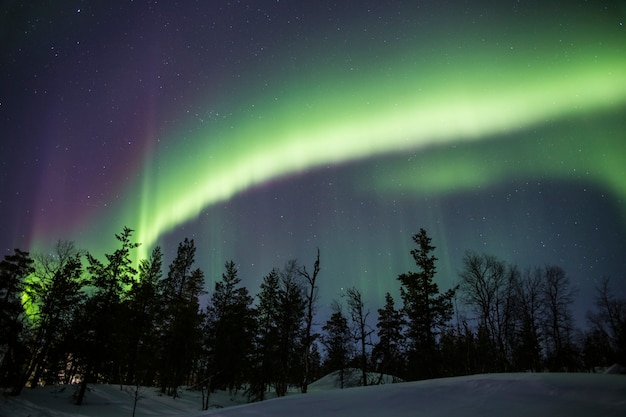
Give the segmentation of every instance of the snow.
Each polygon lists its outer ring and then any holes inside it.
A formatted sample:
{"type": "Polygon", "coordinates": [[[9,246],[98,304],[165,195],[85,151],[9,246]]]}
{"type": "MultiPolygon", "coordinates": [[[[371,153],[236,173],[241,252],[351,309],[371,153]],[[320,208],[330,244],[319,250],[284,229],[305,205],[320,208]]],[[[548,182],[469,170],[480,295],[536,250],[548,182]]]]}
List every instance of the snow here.
{"type": "MultiPolygon", "coordinates": [[[[89,385],[89,390],[86,394],[84,404],[80,406],[75,405],[72,398],[77,386],[33,388],[25,388],[20,396],[0,398],[0,417],[105,417],[132,416],[135,386],[124,386],[122,390],[119,385],[89,385]]],[[[137,403],[136,417],[156,417],[183,416],[191,414],[197,414],[201,408],[201,396],[200,392],[182,390],[179,397],[175,399],[171,397],[159,394],[158,388],[140,387],[139,394],[140,398],[137,403]]],[[[217,393],[211,395],[210,406],[215,407],[226,407],[240,404],[244,402],[241,398],[233,401],[227,393],[217,393]]]]}
{"type": "MultiPolygon", "coordinates": [[[[324,391],[341,388],[341,383],[339,371],[335,371],[327,375],[312,383],[308,387],[308,392],[324,391]]],[[[346,388],[358,387],[362,385],[362,370],[355,368],[349,368],[344,370],[343,387],[346,388]]],[[[389,375],[377,373],[368,373],[367,375],[368,385],[377,385],[380,379],[382,384],[390,384],[396,382],[402,382],[401,379],[389,375]]]]}
{"type": "MultiPolygon", "coordinates": [[[[388,416],[400,417],[475,416],[568,416],[626,416],[626,376],[610,374],[570,374],[527,373],[523,374],[488,374],[344,389],[330,389],[334,383],[327,378],[313,385],[314,391],[307,394],[295,394],[285,397],[252,404],[238,405],[225,393],[212,393],[212,405],[227,407],[200,412],[200,393],[183,391],[180,398],[176,399],[158,395],[154,389],[142,388],[142,398],[137,405],[137,417],[179,416],[184,417],[208,416],[219,417],[330,417],[334,416],[349,417],[388,416]]],[[[132,393],[120,390],[119,386],[96,385],[88,394],[86,404],[78,407],[71,403],[72,387],[63,391],[47,389],[26,389],[21,397],[0,399],[0,417],[103,417],[132,415],[132,393]]]]}
{"type": "Polygon", "coordinates": [[[626,374],[626,367],[620,364],[615,363],[617,364],[614,364],[604,371],[604,373],[609,374],[622,374],[622,375],[626,374]]]}

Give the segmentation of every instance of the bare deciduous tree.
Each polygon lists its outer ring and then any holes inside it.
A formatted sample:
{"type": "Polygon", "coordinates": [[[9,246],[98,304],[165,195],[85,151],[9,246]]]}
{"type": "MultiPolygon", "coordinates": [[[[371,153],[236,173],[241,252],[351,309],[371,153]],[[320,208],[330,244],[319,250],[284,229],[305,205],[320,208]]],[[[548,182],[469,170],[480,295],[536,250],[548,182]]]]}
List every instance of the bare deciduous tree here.
{"type": "Polygon", "coordinates": [[[346,295],[349,312],[354,329],[353,328],[354,338],[358,344],[360,351],[360,358],[362,377],[362,382],[363,386],[368,385],[367,374],[368,376],[368,366],[367,347],[369,344],[369,338],[373,331],[367,324],[367,319],[370,313],[369,310],[365,310],[365,305],[361,293],[356,287],[346,289],[346,295]]]}
{"type": "Polygon", "coordinates": [[[571,310],[574,292],[570,285],[569,278],[560,266],[549,266],[543,268],[544,281],[542,302],[543,308],[543,326],[547,351],[548,367],[553,370],[571,370],[574,365],[573,360],[573,316],[571,310]]]}
{"type": "Polygon", "coordinates": [[[604,277],[599,285],[596,289],[596,306],[598,310],[596,313],[588,313],[586,317],[595,330],[604,336],[608,341],[610,348],[613,353],[613,361],[622,364],[626,363],[626,299],[617,298],[610,285],[610,281],[608,277],[604,277]]]}
{"type": "Polygon", "coordinates": [[[497,369],[506,370],[509,359],[509,347],[507,341],[509,334],[513,332],[512,315],[512,289],[516,276],[515,271],[508,268],[505,262],[491,255],[467,252],[463,260],[464,268],[461,273],[460,289],[464,300],[474,311],[479,321],[478,327],[486,331],[493,349],[497,356],[497,369]]]}
{"type": "Polygon", "coordinates": [[[317,336],[312,333],[312,328],[318,294],[317,279],[320,269],[320,251],[318,247],[317,255],[312,274],[309,273],[304,266],[299,269],[299,273],[306,281],[307,288],[305,294],[305,329],[303,338],[304,364],[304,373],[301,385],[301,392],[306,394],[311,377],[311,351],[312,345],[317,336]]]}

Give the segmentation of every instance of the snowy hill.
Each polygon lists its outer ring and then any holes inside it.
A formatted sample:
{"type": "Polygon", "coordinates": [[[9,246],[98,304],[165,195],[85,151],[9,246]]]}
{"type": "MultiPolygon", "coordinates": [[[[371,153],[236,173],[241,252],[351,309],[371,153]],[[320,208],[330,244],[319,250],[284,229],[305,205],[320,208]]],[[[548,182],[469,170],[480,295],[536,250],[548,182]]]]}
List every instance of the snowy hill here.
{"type": "MultiPolygon", "coordinates": [[[[198,411],[200,402],[197,393],[184,392],[180,400],[157,396],[154,390],[145,389],[145,397],[137,405],[137,417],[179,416],[260,417],[319,417],[338,416],[347,417],[386,416],[403,417],[426,416],[430,417],[443,416],[548,416],[552,417],[603,416],[622,417],[626,415],[626,377],[619,375],[595,374],[486,374],[480,375],[336,390],[319,391],[256,403],[217,409],[205,412],[198,411]]],[[[79,407],[70,403],[71,392],[52,392],[48,390],[25,390],[23,397],[0,400],[0,417],[89,417],[132,416],[132,400],[129,394],[113,386],[97,386],[89,395],[87,405],[79,407]]],[[[226,402],[230,401],[223,393],[211,398],[226,402]]]]}
{"type": "MultiPolygon", "coordinates": [[[[319,379],[308,386],[308,392],[324,391],[342,388],[342,384],[341,380],[340,371],[335,371],[319,379]]],[[[354,368],[349,368],[344,370],[343,381],[343,388],[349,388],[358,387],[362,386],[362,373],[360,369],[354,368]]],[[[368,385],[378,385],[404,382],[400,379],[386,374],[382,375],[378,373],[368,373],[367,376],[368,385]]]]}
{"type": "Polygon", "coordinates": [[[305,396],[294,396],[262,403],[231,408],[201,415],[210,415],[223,417],[336,416],[348,417],[381,416],[408,417],[425,416],[431,417],[442,416],[524,416],[569,416],[609,416],[622,417],[626,415],[626,378],[622,376],[590,374],[493,374],[443,379],[312,393],[305,396]]]}

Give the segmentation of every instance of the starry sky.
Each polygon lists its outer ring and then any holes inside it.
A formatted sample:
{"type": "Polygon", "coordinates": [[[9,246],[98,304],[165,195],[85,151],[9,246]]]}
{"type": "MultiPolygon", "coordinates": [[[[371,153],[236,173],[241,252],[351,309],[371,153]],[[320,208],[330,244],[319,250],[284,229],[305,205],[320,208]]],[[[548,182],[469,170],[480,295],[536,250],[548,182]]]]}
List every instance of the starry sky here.
{"type": "Polygon", "coordinates": [[[321,251],[320,306],[322,312],[346,287],[357,286],[363,293],[372,312],[382,304],[385,291],[398,295],[398,274],[413,268],[411,236],[424,227],[432,238],[439,260],[436,280],[443,290],[456,284],[465,250],[494,255],[523,269],[552,263],[563,267],[577,290],[576,319],[583,326],[585,310],[591,307],[594,285],[604,276],[610,276],[619,295],[626,293],[626,1],[286,1],[4,1],[0,11],[0,250],[7,255],[15,248],[45,252],[59,239],[70,240],[99,257],[116,249],[115,235],[128,225],[142,244],[136,258],[144,258],[156,244],[164,248],[166,266],[185,236],[196,240],[198,266],[205,272],[209,289],[221,276],[225,260],[235,260],[244,283],[255,294],[264,275],[295,257],[311,270],[318,247],[321,251]]]}

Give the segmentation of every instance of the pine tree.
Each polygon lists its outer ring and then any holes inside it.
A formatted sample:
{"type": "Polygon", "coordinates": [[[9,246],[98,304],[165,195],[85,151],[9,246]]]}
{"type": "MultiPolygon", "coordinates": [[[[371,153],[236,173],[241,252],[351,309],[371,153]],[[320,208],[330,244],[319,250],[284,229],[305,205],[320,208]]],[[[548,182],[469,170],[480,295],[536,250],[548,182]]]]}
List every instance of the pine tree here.
{"type": "Polygon", "coordinates": [[[264,399],[265,391],[268,385],[273,385],[277,396],[285,396],[289,385],[299,385],[302,378],[303,368],[302,358],[305,306],[304,291],[298,270],[298,266],[296,260],[290,260],[282,270],[273,269],[264,279],[259,296],[259,302],[256,310],[258,327],[253,382],[250,392],[252,398],[256,400],[264,399]]]}
{"type": "Polygon", "coordinates": [[[213,370],[212,389],[227,389],[232,392],[240,387],[245,380],[249,377],[250,363],[256,325],[255,313],[252,307],[253,300],[246,288],[240,285],[241,280],[234,262],[230,261],[225,264],[225,272],[222,276],[222,280],[216,283],[207,312],[207,327],[210,339],[208,340],[213,370]]]}
{"type": "Polygon", "coordinates": [[[436,247],[430,245],[431,239],[423,228],[419,233],[413,236],[413,240],[419,246],[411,252],[419,271],[404,273],[397,278],[401,283],[401,296],[403,300],[403,311],[407,320],[407,337],[409,345],[408,367],[409,366],[409,377],[419,379],[437,377],[440,372],[440,360],[437,345],[437,336],[451,318],[453,312],[452,299],[456,290],[452,289],[440,295],[438,286],[434,281],[436,270],[435,263],[437,259],[432,253],[436,247]]]}
{"type": "Polygon", "coordinates": [[[115,235],[121,246],[111,254],[106,254],[107,263],[103,263],[91,254],[87,253],[88,266],[87,270],[90,275],[90,283],[94,290],[93,294],[86,302],[82,317],[77,321],[77,329],[82,330],[81,337],[82,350],[76,354],[83,363],[83,378],[76,399],[78,405],[82,404],[88,383],[95,381],[110,382],[119,382],[121,378],[122,348],[120,343],[123,339],[121,334],[122,328],[117,324],[124,320],[122,312],[122,302],[126,292],[135,278],[137,271],[132,265],[131,256],[131,250],[137,248],[140,244],[131,242],[133,230],[125,226],[122,233],[115,235]]]}
{"type": "Polygon", "coordinates": [[[111,254],[105,254],[107,261],[106,265],[89,253],[86,254],[89,265],[87,269],[91,276],[91,284],[95,289],[94,298],[105,308],[114,305],[120,301],[127,290],[134,281],[137,271],[132,265],[131,254],[131,250],[137,248],[140,244],[131,242],[131,238],[134,231],[128,227],[124,227],[122,233],[114,235],[122,246],[111,254]]]}
{"type": "Polygon", "coordinates": [[[404,351],[405,337],[403,333],[403,328],[406,323],[401,312],[396,309],[394,299],[388,291],[385,295],[385,303],[384,307],[378,310],[377,333],[379,339],[372,352],[373,359],[381,378],[380,383],[384,374],[390,374],[396,377],[403,376],[403,370],[405,362],[403,359],[404,355],[404,351]]]}
{"type": "Polygon", "coordinates": [[[162,315],[163,299],[159,290],[161,284],[163,255],[160,247],[156,245],[148,259],[142,259],[139,264],[139,275],[137,280],[132,283],[126,302],[129,326],[128,327],[128,343],[126,349],[126,361],[127,366],[126,383],[132,385],[152,385],[156,378],[154,364],[158,362],[158,350],[154,347],[159,345],[159,336],[157,330],[160,326],[158,320],[162,315]]]}
{"type": "Polygon", "coordinates": [[[322,328],[323,332],[321,340],[326,349],[326,356],[325,367],[328,372],[337,371],[339,375],[340,383],[340,388],[344,388],[345,380],[345,371],[348,364],[352,357],[354,349],[352,335],[349,328],[348,320],[342,311],[340,303],[335,303],[333,307],[334,312],[322,328]]]}
{"type": "Polygon", "coordinates": [[[203,314],[200,308],[199,298],[204,292],[204,273],[199,269],[193,269],[196,249],[194,241],[186,238],[178,246],[177,255],[170,265],[168,275],[161,283],[160,289],[163,311],[163,316],[160,324],[163,330],[162,338],[163,348],[161,362],[161,391],[169,395],[177,396],[179,386],[183,384],[187,379],[199,354],[201,337],[200,330],[203,320],[203,314]]]}
{"type": "Polygon", "coordinates": [[[279,309],[279,300],[280,286],[279,273],[275,268],[264,278],[260,287],[261,291],[258,296],[257,317],[258,327],[256,337],[256,351],[250,391],[250,397],[256,401],[261,401],[265,399],[265,393],[268,386],[277,379],[276,370],[281,359],[278,352],[279,336],[278,324],[280,312],[279,309]]]}
{"type": "Polygon", "coordinates": [[[297,274],[298,267],[296,261],[289,261],[280,273],[280,290],[278,294],[278,354],[281,359],[278,363],[276,378],[274,382],[277,396],[286,396],[288,385],[297,384],[302,380],[301,362],[302,354],[301,343],[303,327],[303,320],[305,313],[305,302],[303,296],[303,288],[297,274]]]}

